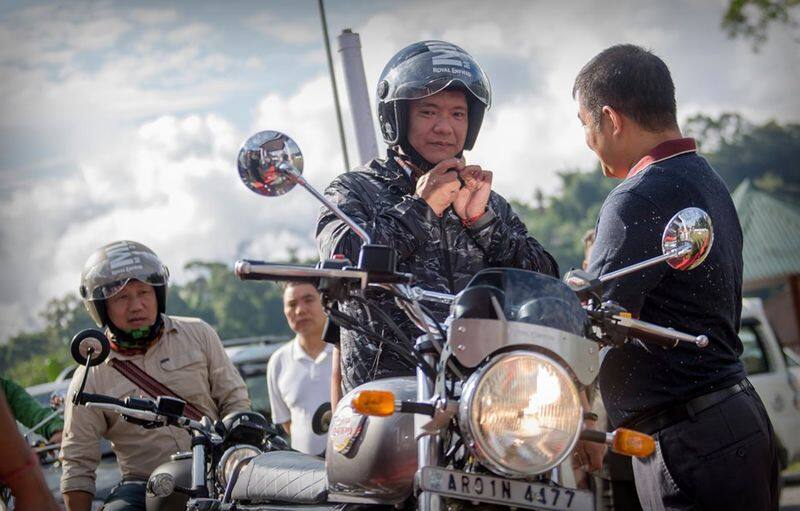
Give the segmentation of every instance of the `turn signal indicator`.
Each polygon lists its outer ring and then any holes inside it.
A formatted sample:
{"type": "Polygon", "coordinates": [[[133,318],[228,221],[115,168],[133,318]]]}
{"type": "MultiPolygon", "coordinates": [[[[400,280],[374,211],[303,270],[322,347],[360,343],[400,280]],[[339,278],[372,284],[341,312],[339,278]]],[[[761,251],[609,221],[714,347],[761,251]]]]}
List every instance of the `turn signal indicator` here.
{"type": "Polygon", "coordinates": [[[393,393],[389,391],[377,390],[364,390],[356,393],[353,397],[351,403],[352,408],[357,412],[363,415],[384,417],[392,415],[395,411],[395,399],[393,393]]]}
{"type": "Polygon", "coordinates": [[[616,453],[630,456],[643,457],[651,456],[655,449],[655,440],[650,435],[625,428],[619,428],[613,432],[613,439],[611,443],[611,449],[616,453]]]}

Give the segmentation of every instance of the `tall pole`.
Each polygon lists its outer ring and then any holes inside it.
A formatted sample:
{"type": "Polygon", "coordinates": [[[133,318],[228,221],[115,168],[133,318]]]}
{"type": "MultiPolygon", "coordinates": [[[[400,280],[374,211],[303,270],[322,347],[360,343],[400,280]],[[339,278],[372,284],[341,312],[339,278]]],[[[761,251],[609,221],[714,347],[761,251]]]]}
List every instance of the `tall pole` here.
{"type": "Polygon", "coordinates": [[[339,49],[342,59],[342,65],[346,90],[348,95],[350,108],[354,126],[359,157],[359,164],[364,165],[373,159],[378,157],[378,149],[375,136],[375,131],[370,106],[361,51],[361,44],[359,35],[346,28],[338,37],[339,49]]]}
{"type": "Polygon", "coordinates": [[[350,167],[342,118],[341,109],[339,101],[338,92],[335,76],[331,51],[329,40],[328,32],[323,0],[318,0],[318,5],[319,9],[329,70],[332,86],[338,126],[340,137],[341,147],[344,163],[344,170],[349,171],[350,167]]]}

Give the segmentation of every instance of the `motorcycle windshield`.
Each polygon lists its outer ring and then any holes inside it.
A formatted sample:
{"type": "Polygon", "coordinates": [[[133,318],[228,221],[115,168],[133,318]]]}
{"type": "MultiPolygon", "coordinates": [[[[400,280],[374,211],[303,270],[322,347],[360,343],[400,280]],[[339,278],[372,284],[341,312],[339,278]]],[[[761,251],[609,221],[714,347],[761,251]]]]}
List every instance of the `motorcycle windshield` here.
{"type": "Polygon", "coordinates": [[[574,292],[565,284],[558,279],[542,274],[525,270],[506,268],[490,268],[477,273],[455,301],[455,317],[481,317],[476,307],[462,306],[469,303],[471,299],[460,300],[472,291],[480,290],[485,302],[489,294],[494,296],[501,307],[506,320],[539,325],[566,331],[576,335],[584,335],[587,316],[574,292]]]}

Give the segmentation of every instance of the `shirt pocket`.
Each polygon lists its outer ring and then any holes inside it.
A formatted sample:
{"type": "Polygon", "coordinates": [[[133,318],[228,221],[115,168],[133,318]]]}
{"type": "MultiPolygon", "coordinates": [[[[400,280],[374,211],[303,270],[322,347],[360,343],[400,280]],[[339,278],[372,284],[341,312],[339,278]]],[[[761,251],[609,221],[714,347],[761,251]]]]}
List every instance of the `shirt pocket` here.
{"type": "Polygon", "coordinates": [[[161,360],[159,364],[165,376],[163,383],[174,392],[195,406],[199,406],[202,401],[201,397],[209,395],[208,366],[205,357],[200,352],[190,351],[189,352],[177,353],[161,360]]]}

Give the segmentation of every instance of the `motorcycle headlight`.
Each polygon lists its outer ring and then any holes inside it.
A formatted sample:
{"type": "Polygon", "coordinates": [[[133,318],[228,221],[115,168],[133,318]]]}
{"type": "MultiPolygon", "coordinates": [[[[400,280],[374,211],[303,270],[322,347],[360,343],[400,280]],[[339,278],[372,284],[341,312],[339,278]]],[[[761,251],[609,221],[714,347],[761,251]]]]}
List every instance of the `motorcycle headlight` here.
{"type": "Polygon", "coordinates": [[[582,412],[577,388],[566,370],[550,358],[539,353],[518,351],[500,355],[470,376],[465,385],[459,408],[460,425],[468,447],[487,467],[506,476],[517,477],[540,473],[550,469],[562,462],[575,446],[580,432],[582,412]]]}
{"type": "Polygon", "coordinates": [[[218,483],[223,487],[227,486],[228,481],[230,481],[234,470],[241,460],[259,455],[261,451],[253,446],[240,444],[241,445],[235,445],[227,449],[223,454],[218,465],[216,474],[218,483]]]}

